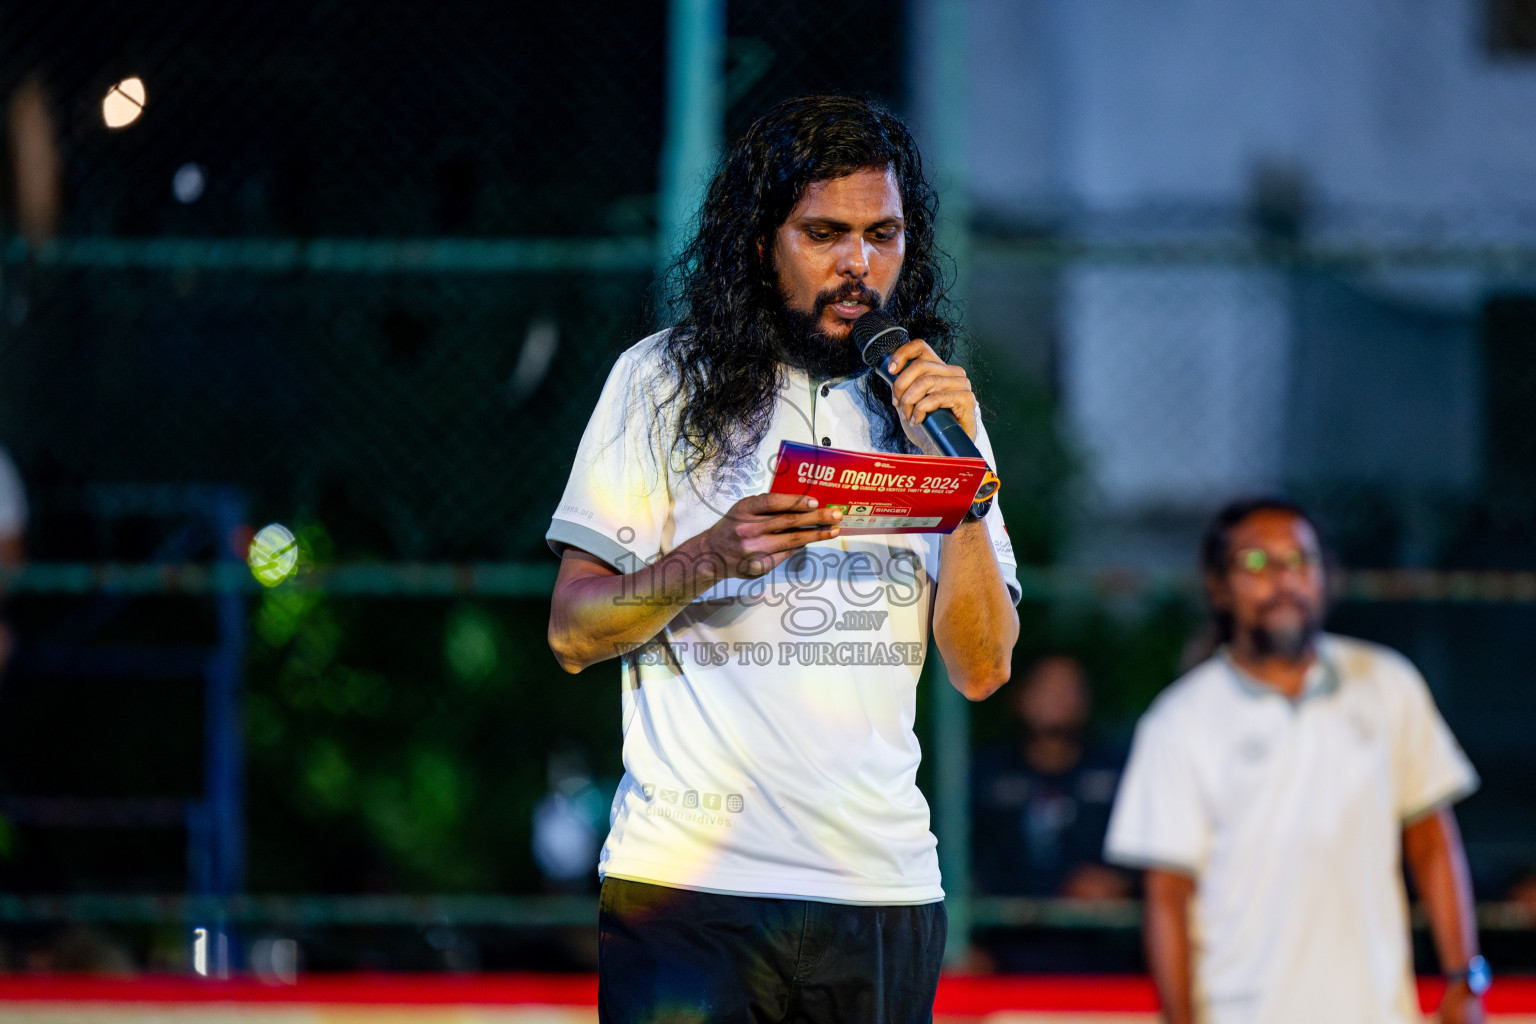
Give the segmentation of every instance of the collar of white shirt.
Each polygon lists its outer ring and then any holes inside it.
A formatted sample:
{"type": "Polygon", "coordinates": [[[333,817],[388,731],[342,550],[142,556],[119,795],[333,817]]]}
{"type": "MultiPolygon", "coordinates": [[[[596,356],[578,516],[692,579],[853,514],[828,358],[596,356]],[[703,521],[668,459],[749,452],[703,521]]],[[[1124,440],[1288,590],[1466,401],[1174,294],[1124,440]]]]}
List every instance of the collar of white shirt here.
{"type": "MultiPolygon", "coordinates": [[[[1329,695],[1337,690],[1340,684],[1338,671],[1326,652],[1320,649],[1305,676],[1302,692],[1293,703],[1299,704],[1309,700],[1329,695]]],[[[1255,677],[1241,668],[1231,656],[1229,645],[1223,645],[1218,652],[1218,657],[1231,672],[1242,693],[1256,698],[1270,696],[1286,699],[1275,687],[1255,677]]]]}

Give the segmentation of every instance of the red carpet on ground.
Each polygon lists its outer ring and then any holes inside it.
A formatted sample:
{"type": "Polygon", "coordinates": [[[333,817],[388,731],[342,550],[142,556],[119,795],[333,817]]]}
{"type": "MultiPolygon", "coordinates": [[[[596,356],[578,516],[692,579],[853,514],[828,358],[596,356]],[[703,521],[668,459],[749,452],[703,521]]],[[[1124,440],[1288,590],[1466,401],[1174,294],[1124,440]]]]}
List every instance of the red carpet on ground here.
{"type": "MultiPolygon", "coordinates": [[[[315,974],[302,977],[296,985],[274,985],[247,976],[224,981],[166,974],[121,978],[58,974],[0,975],[0,1002],[266,1003],[384,1005],[594,1006],[597,980],[591,975],[517,973],[468,975],[422,974],[315,974]]],[[[1132,976],[948,976],[942,982],[935,1010],[945,1016],[974,1016],[1001,1011],[1142,1013],[1156,1011],[1155,994],[1148,978],[1132,976]]],[[[1486,999],[1490,1013],[1536,1014],[1536,977],[1499,978],[1486,999]]],[[[1420,979],[1420,1000],[1427,1011],[1437,1005],[1443,984],[1437,979],[1420,979]]]]}

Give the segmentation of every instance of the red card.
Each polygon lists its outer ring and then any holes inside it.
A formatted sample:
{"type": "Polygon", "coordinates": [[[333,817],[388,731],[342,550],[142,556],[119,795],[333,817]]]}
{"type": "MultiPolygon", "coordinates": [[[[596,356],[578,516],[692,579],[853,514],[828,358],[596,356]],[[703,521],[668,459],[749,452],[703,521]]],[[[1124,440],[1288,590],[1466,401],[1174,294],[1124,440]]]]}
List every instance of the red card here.
{"type": "Polygon", "coordinates": [[[809,494],[821,507],[842,509],[841,532],[847,534],[948,533],[954,530],[971,506],[988,470],[985,460],[859,452],[784,441],[777,452],[771,493],[809,494]]]}

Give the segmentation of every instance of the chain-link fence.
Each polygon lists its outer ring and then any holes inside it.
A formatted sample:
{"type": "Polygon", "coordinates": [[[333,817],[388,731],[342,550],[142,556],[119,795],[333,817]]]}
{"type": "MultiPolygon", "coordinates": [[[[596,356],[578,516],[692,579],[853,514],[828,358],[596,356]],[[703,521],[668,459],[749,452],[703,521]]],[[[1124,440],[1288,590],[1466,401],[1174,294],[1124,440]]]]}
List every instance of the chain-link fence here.
{"type": "MultiPolygon", "coordinates": [[[[183,267],[107,266],[106,246],[59,242],[50,251],[57,263],[15,266],[9,285],[26,318],[8,331],[6,433],[38,507],[34,550],[52,559],[127,558],[128,552],[98,551],[63,516],[77,489],[90,482],[220,482],[246,491],[259,518],[319,518],[333,531],[344,557],[517,560],[540,557],[542,533],[594,394],[616,351],[646,330],[649,245],[441,246],[430,261],[465,263],[461,269],[383,272],[305,269],[316,249],[122,251],[134,262],[187,260],[183,267]],[[566,262],[569,270],[526,269],[537,261],[566,262]]],[[[1389,258],[1355,276],[1305,264],[1280,268],[1169,257],[1161,265],[1125,265],[1108,253],[1043,251],[1027,274],[1056,282],[1039,315],[1051,318],[1056,390],[1020,367],[1009,338],[982,337],[992,386],[984,393],[1016,468],[1015,502],[1037,560],[1061,552],[1063,505],[1128,515],[1195,514],[1235,492],[1288,487],[1319,501],[1355,566],[1525,567],[1532,537],[1533,458],[1525,397],[1536,379],[1529,355],[1531,293],[1503,280],[1463,308],[1450,310],[1362,284],[1370,270],[1391,271],[1389,258]],[[1075,464],[1083,488],[1061,487],[1075,464]]],[[[350,260],[408,261],[422,249],[380,244],[344,254],[350,260]]],[[[1459,253],[1434,269],[1462,273],[1459,253]]]]}
{"type": "MultiPolygon", "coordinates": [[[[12,134],[13,164],[26,164],[30,147],[56,152],[64,197],[47,229],[57,240],[8,249],[0,435],[24,469],[39,508],[34,549],[41,557],[103,557],[52,527],[51,505],[84,481],[215,481],[241,487],[259,516],[325,516],[345,555],[397,558],[532,558],[596,388],[617,350],[648,332],[666,59],[664,4],[577,4],[541,12],[474,4],[377,6],[290,4],[243,11],[68,3],[7,5],[0,13],[1,89],[42,106],[43,128],[12,134]],[[141,118],[113,132],[99,109],[113,84],[135,75],[147,91],[141,118]]],[[[872,3],[826,11],[808,5],[730,6],[726,52],[727,130],[736,131],[776,98],[810,89],[851,88],[896,99],[900,24],[872,3]],[[840,40],[857,33],[856,60],[840,40]]]]}
{"type": "MultiPolygon", "coordinates": [[[[52,508],[80,504],[71,490],[93,482],[221,483],[244,491],[257,517],[322,519],[346,558],[519,560],[540,557],[539,537],[596,386],[615,352],[653,327],[652,287],[667,45],[660,5],[591,4],[538,13],[462,7],[289,5],[242,12],[66,3],[3,8],[3,88],[12,101],[10,223],[40,236],[5,251],[0,437],[21,465],[38,509],[33,547],[39,558],[127,557],[89,548],[52,508]],[[101,103],[114,83],[133,74],[145,84],[143,115],[117,131],[103,125],[101,103]],[[54,153],[63,190],[51,220],[26,182],[38,145],[54,153]],[[41,122],[18,114],[18,96],[44,112],[41,122]]],[[[1125,519],[1192,513],[1237,490],[1287,486],[1324,504],[1355,564],[1501,566],[1528,547],[1533,456],[1523,397],[1536,377],[1527,348],[1532,256],[1478,241],[1500,230],[1393,223],[1387,236],[1342,214],[1327,216],[1317,239],[1261,209],[1235,215],[1260,234],[1189,230],[1219,243],[981,240],[966,269],[973,327],[998,379],[986,397],[1022,454],[1015,503],[1031,556],[1045,561],[1077,542],[1062,527],[1085,510],[1125,519]]],[[[881,6],[727,5],[725,97],[727,138],[780,95],[852,87],[904,105],[903,22],[881,6]]]]}
{"type": "MultiPolygon", "coordinates": [[[[1530,312],[1536,281],[1536,250],[1506,245],[1453,243],[1430,233],[1418,244],[1346,244],[1325,238],[1276,246],[1257,240],[1134,242],[989,241],[975,246],[976,274],[985,285],[972,321],[996,364],[1052,380],[1056,414],[1080,485],[1066,497],[1094,523],[1065,542],[1090,564],[1153,563],[1187,565],[1187,553],[1107,547],[1095,534],[1138,523],[1143,540],[1171,521],[1194,523],[1235,493],[1290,491],[1317,505],[1346,564],[1358,567],[1524,568],[1530,564],[1536,510],[1530,499],[1535,468],[1525,397],[1536,384],[1530,312]]],[[[991,396],[1002,419],[1020,388],[1012,383],[991,396]]]]}
{"type": "MultiPolygon", "coordinates": [[[[208,759],[198,740],[203,662],[167,647],[219,650],[244,667],[250,884],[259,891],[536,891],[542,884],[529,838],[536,803],[563,785],[602,786],[616,771],[616,709],[602,668],[571,683],[542,649],[550,559],[542,538],[589,410],[617,351],[652,329],[668,48],[665,4],[269,4],[239,8],[62,2],[0,4],[0,87],[10,111],[0,315],[0,440],[19,464],[31,503],[29,584],[10,601],[22,653],[4,691],[0,876],[11,890],[162,890],[183,884],[202,848],[175,833],[208,759]],[[248,534],[205,512],[226,499],[246,509],[245,524],[290,523],[321,573],[242,604],[241,630],[219,625],[220,596],[256,588],[215,574],[107,571],[107,563],[203,563],[240,556],[248,534]],[[140,702],[96,690],[54,690],[64,649],[111,651],[118,676],[176,678],[140,702]],[[130,797],[144,836],[112,859],[93,854],[106,800],[130,797]],[[40,793],[52,729],[75,745],[78,790],[40,793]],[[103,98],[131,75],[142,81],[138,119],[116,131],[103,125],[103,98]],[[161,754],[140,777],[113,776],[125,722],[161,754]],[[81,701],[98,705],[86,724],[70,713],[81,701]]],[[[1018,669],[1052,649],[1078,654],[1097,683],[1105,737],[1113,741],[1179,667],[1201,615],[1188,571],[1200,516],[1234,491],[1288,487],[1316,504],[1348,564],[1360,569],[1412,568],[1430,575],[1359,578],[1340,625],[1400,645],[1422,665],[1490,785],[1466,820],[1476,868],[1500,887],[1536,856],[1516,780],[1531,769],[1518,726],[1532,714],[1527,654],[1536,554],[1536,254],[1475,230],[1307,231],[1249,225],[1242,209],[1227,220],[1248,226],[1166,241],[1057,225],[1036,233],[978,232],[965,273],[971,328],[1015,546],[1029,564],[1018,669]]],[[[783,95],[833,89],[869,93],[906,108],[906,25],[883,2],[729,4],[726,14],[725,137],[783,95]]],[[[1008,736],[1007,707],[976,709],[977,746],[1008,736]]],[[[992,925],[1029,918],[1030,907],[994,905],[978,919],[992,925]]]]}

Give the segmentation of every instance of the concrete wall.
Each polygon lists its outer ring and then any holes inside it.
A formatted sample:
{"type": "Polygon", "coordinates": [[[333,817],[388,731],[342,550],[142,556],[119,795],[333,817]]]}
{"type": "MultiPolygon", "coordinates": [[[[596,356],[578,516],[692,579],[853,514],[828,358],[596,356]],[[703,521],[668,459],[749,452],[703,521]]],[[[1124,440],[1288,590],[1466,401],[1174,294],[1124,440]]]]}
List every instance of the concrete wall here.
{"type": "MultiPolygon", "coordinates": [[[[1536,62],[1489,57],[1478,0],[913,0],[914,118],[920,132],[944,116],[926,83],[952,54],[932,51],[923,29],[941,5],[958,2],[967,12],[964,165],[945,167],[944,184],[966,188],[979,236],[1027,232],[1116,241],[1243,241],[1253,236],[1256,195],[1299,214],[1305,238],[1363,244],[1536,242],[1536,62]]],[[[1476,318],[1490,281],[1467,270],[1349,273],[1298,282],[1283,271],[1195,264],[1080,266],[1062,273],[1050,302],[1027,302],[980,244],[971,268],[973,323],[1024,367],[1053,367],[1068,422],[1088,453],[1094,505],[1111,518],[1193,513],[1236,491],[1348,481],[1404,493],[1463,493],[1480,485],[1481,375],[1476,318]]]]}
{"type": "MultiPolygon", "coordinates": [[[[1529,113],[1536,108],[1536,62],[1490,58],[1484,46],[1480,0],[970,0],[968,185],[977,206],[1013,212],[1055,206],[1090,212],[1132,209],[1154,203],[1204,206],[1243,203],[1255,165],[1279,161],[1303,169],[1325,204],[1410,212],[1497,211],[1536,207],[1536,136],[1529,113]]],[[[919,82],[930,53],[917,35],[912,49],[919,82]]],[[[920,26],[927,8],[946,0],[915,0],[914,19],[920,26]]],[[[916,113],[930,115],[919,87],[916,113]]]]}

